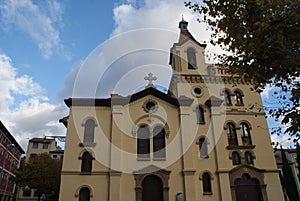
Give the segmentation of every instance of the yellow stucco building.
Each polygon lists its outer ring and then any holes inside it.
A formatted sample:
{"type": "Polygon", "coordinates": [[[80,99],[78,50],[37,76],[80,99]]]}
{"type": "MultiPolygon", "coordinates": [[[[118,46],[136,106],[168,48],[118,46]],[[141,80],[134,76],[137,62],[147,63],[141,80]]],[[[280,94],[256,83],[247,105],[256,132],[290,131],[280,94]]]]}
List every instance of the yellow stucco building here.
{"type": "Polygon", "coordinates": [[[156,78],[151,73],[144,78],[150,83],[143,90],[129,96],[124,97],[113,93],[110,98],[102,99],[71,98],[64,101],[70,109],[69,117],[61,120],[67,127],[67,133],[61,179],[60,201],[199,201],[283,201],[283,196],[270,138],[260,95],[253,91],[253,83],[249,80],[227,74],[222,67],[206,64],[204,60],[204,51],[206,46],[197,42],[188,30],[186,21],[182,20],[179,24],[180,32],[179,40],[170,50],[170,65],[174,72],[172,76],[168,94],[156,89],[153,83],[156,78]]]}

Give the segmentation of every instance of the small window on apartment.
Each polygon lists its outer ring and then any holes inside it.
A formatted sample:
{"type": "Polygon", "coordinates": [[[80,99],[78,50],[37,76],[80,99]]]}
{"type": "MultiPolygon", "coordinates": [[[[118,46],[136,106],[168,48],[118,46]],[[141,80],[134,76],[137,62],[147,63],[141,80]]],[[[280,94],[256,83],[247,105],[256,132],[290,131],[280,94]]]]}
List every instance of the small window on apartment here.
{"type": "Polygon", "coordinates": [[[43,149],[48,149],[48,145],[50,144],[46,143],[43,143],[43,149]]]}
{"type": "Polygon", "coordinates": [[[23,191],[22,196],[25,197],[31,197],[31,189],[23,189],[23,191]]]}
{"type": "Polygon", "coordinates": [[[38,149],[38,143],[37,142],[33,142],[32,148],[34,149],[38,149]]]}
{"type": "Polygon", "coordinates": [[[34,196],[33,194],[34,197],[38,197],[38,191],[36,189],[34,192],[34,196]]]}
{"type": "Polygon", "coordinates": [[[37,156],[37,154],[30,154],[30,158],[37,156]]]}

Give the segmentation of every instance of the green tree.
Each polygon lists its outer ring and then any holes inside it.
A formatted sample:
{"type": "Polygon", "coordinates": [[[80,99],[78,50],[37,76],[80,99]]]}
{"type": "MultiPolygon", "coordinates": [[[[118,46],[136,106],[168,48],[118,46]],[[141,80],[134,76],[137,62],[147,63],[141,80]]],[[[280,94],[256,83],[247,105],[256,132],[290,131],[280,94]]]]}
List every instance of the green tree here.
{"type": "Polygon", "coordinates": [[[300,121],[299,103],[300,91],[299,77],[300,51],[300,0],[280,0],[282,1],[268,0],[204,0],[203,3],[185,2],[185,5],[194,11],[199,13],[199,21],[204,22],[209,24],[212,31],[211,43],[215,45],[219,45],[230,54],[216,55],[221,66],[225,66],[230,73],[254,80],[257,84],[256,89],[260,91],[267,86],[278,88],[281,92],[276,92],[275,97],[280,99],[281,104],[279,108],[270,110],[270,115],[278,119],[283,116],[282,123],[288,125],[287,133],[299,139],[300,121]]]}
{"type": "MultiPolygon", "coordinates": [[[[298,141],[296,144],[296,160],[298,169],[298,173],[300,174],[300,147],[298,141]]],[[[299,175],[297,176],[299,177],[299,175]]]]}
{"type": "Polygon", "coordinates": [[[292,170],[286,157],[286,155],[284,149],[281,149],[282,161],[282,177],[283,187],[284,187],[288,197],[290,201],[298,201],[300,200],[296,182],[295,179],[296,179],[293,174],[292,170]]]}
{"type": "Polygon", "coordinates": [[[58,200],[59,190],[60,185],[61,161],[62,160],[52,159],[48,153],[44,153],[38,155],[31,158],[25,163],[20,166],[15,173],[16,177],[11,179],[20,187],[28,187],[32,189],[36,189],[38,196],[38,200],[40,201],[41,195],[43,194],[51,196],[51,199],[58,200]]]}

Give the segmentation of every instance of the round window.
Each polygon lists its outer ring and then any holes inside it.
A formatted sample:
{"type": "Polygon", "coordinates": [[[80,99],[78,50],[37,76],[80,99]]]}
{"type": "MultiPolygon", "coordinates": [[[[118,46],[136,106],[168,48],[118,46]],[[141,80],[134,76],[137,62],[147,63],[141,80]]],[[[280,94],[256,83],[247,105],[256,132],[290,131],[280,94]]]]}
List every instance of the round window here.
{"type": "Polygon", "coordinates": [[[146,104],[146,109],[149,111],[154,110],[156,105],[154,102],[151,101],[146,104]]]}
{"type": "Polygon", "coordinates": [[[192,89],[192,94],[197,97],[198,97],[202,96],[203,92],[202,88],[199,86],[194,86],[192,89]]]}
{"type": "Polygon", "coordinates": [[[144,106],[145,111],[148,112],[155,112],[157,110],[157,106],[158,107],[156,102],[151,100],[150,100],[146,102],[145,101],[143,108],[144,106]]]}
{"type": "Polygon", "coordinates": [[[200,95],[202,92],[201,88],[200,87],[196,87],[194,88],[194,92],[196,95],[200,95]]]}

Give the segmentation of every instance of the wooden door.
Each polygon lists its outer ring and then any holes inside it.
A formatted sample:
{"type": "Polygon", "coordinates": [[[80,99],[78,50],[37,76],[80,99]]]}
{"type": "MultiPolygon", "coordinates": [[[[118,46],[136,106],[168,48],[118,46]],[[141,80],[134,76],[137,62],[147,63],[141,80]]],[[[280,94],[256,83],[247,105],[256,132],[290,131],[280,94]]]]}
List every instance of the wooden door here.
{"type": "Polygon", "coordinates": [[[142,183],[142,201],[163,201],[163,187],[161,179],[159,177],[152,175],[150,175],[145,178],[142,183]]]}

